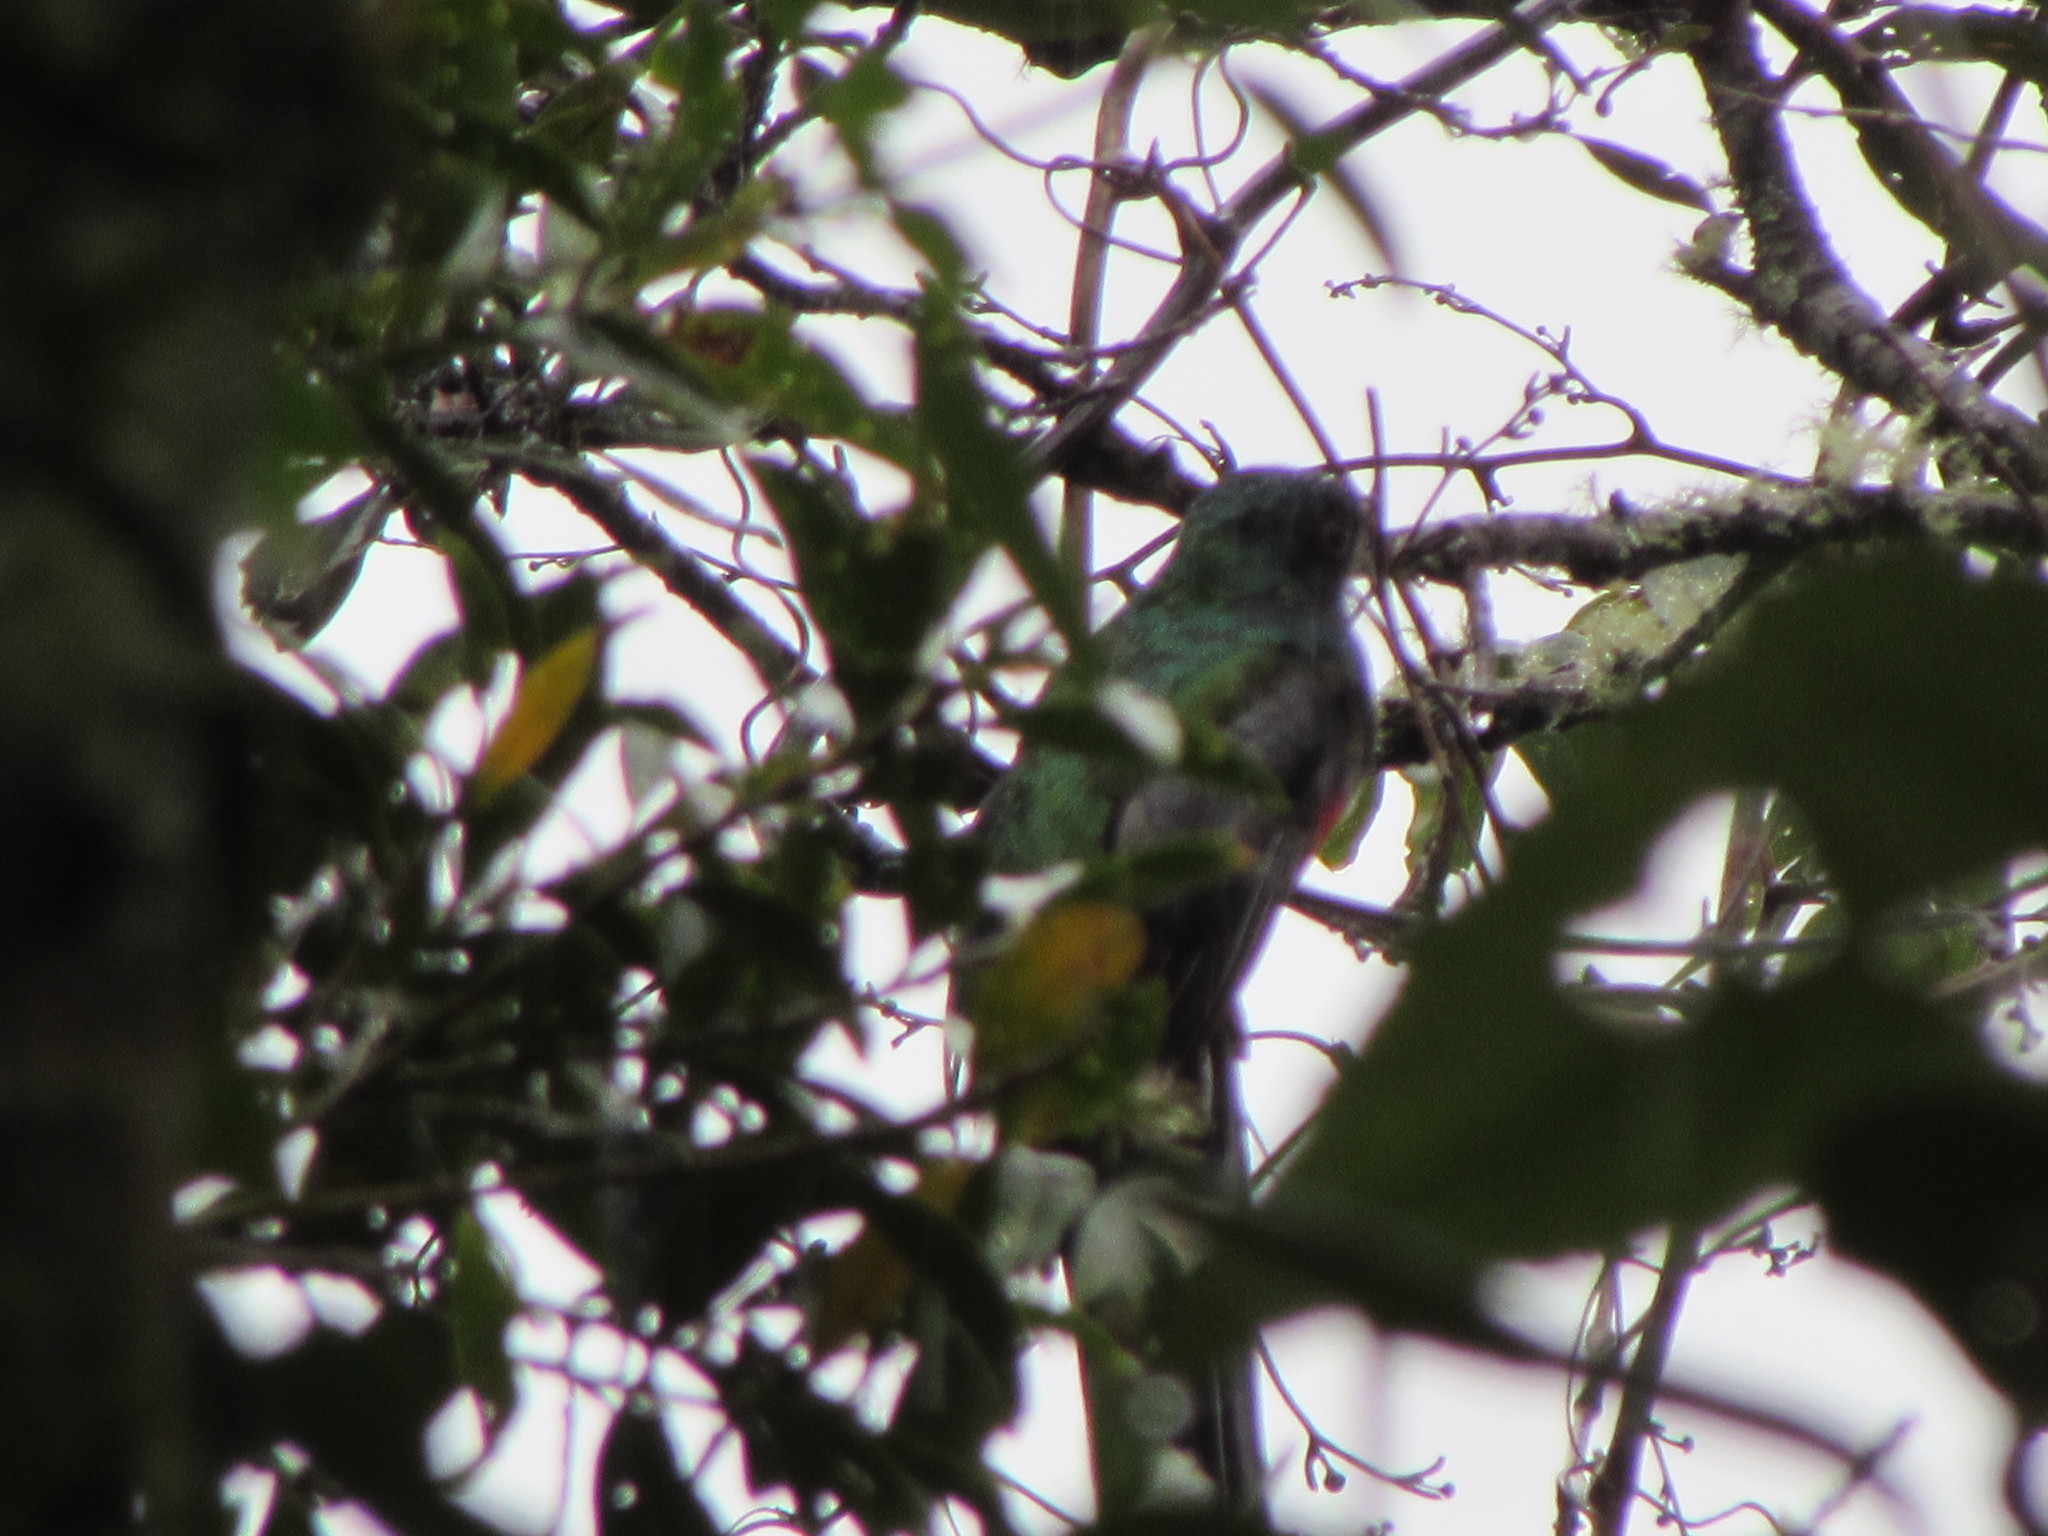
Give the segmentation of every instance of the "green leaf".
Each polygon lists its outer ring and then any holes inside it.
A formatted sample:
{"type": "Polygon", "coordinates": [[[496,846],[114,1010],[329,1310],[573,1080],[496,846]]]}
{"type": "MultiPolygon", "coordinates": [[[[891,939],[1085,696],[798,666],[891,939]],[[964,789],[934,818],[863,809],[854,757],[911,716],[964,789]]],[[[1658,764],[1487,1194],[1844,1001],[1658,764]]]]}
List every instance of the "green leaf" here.
{"type": "Polygon", "coordinates": [[[1354,860],[1379,807],[1383,795],[1385,774],[1375,771],[1364,776],[1346,808],[1331,827],[1316,853],[1317,860],[1324,867],[1333,871],[1348,868],[1354,860]]]}
{"type": "Polygon", "coordinates": [[[897,819],[904,828],[909,842],[901,861],[901,886],[916,941],[944,928],[969,921],[978,912],[980,880],[986,869],[981,852],[972,839],[943,837],[930,801],[897,802],[897,819]]]}
{"type": "Polygon", "coordinates": [[[268,528],[243,562],[245,597],[251,609],[267,628],[287,643],[303,645],[320,631],[349,598],[369,552],[392,512],[392,502],[374,487],[331,515],[311,523],[288,523],[268,528]]]}
{"type": "Polygon", "coordinates": [[[859,722],[871,732],[890,722],[921,682],[918,661],[927,637],[956,594],[965,567],[950,558],[944,537],[929,521],[912,515],[871,519],[852,506],[839,487],[758,458],[748,462],[768,497],[787,536],[807,601],[832,653],[834,677],[859,722]]]}
{"type": "Polygon", "coordinates": [[[452,1332],[456,1376],[463,1384],[474,1389],[495,1411],[501,1424],[511,1411],[514,1397],[512,1375],[503,1342],[505,1329],[520,1310],[520,1299],[501,1265],[494,1244],[471,1208],[465,1207],[456,1220],[453,1236],[453,1267],[445,1295],[452,1332]]]}
{"type": "Polygon", "coordinates": [[[934,290],[922,308],[917,324],[918,416],[943,471],[947,512],[975,553],[992,541],[1006,550],[1035,599],[1044,607],[1077,659],[1093,651],[1080,586],[1059,560],[1028,503],[1033,481],[1015,444],[994,426],[991,403],[976,374],[973,352],[960,317],[934,290]]]}
{"type": "MultiPolygon", "coordinates": [[[[921,8],[934,15],[1017,42],[1031,63],[1070,79],[1118,56],[1131,32],[1159,18],[1169,10],[1182,19],[1192,41],[1245,31],[1292,32],[1322,7],[1310,0],[1178,0],[1170,8],[1154,0],[929,0],[921,8]]],[[[1346,14],[1368,12],[1357,19],[1368,22],[1408,18],[1421,12],[1406,0],[1385,0],[1379,4],[1346,6],[1346,14]]]]}
{"type": "Polygon", "coordinates": [[[806,345],[785,314],[776,313],[762,326],[757,344],[733,375],[734,382],[814,435],[839,438],[906,467],[915,463],[914,440],[902,416],[866,397],[831,359],[806,345]]]}
{"type": "Polygon", "coordinates": [[[577,79],[552,94],[527,133],[555,153],[600,167],[606,164],[618,139],[621,116],[631,99],[636,72],[615,61],[577,79]]]}
{"type": "Polygon", "coordinates": [[[571,638],[604,626],[602,605],[603,585],[584,568],[565,579],[536,591],[520,593],[510,611],[519,653],[529,665],[536,664],[571,638]]]}
{"type": "Polygon", "coordinates": [[[390,703],[403,713],[424,720],[451,690],[466,680],[463,663],[469,648],[463,635],[459,632],[438,637],[419,648],[391,688],[390,703]]]}
{"type": "Polygon", "coordinates": [[[976,1239],[943,1208],[943,1200],[884,1194],[863,1178],[847,1179],[837,1193],[868,1220],[920,1282],[933,1288],[959,1327],[959,1338],[977,1351],[996,1394],[973,1438],[975,1442],[1013,1415],[1016,1408],[1016,1365],[1022,1337],[1002,1281],[991,1270],[976,1239]]]}
{"type": "Polygon", "coordinates": [[[1158,1448],[1132,1432],[1126,1413],[1118,1411],[1133,1381],[1142,1371],[1141,1363],[1102,1327],[1077,1329],[1082,1364],[1090,1451],[1101,1506],[1114,1517],[1132,1511],[1142,1496],[1148,1464],[1158,1448]]]}
{"type": "Polygon", "coordinates": [[[929,0],[925,8],[933,15],[1009,39],[1021,46],[1032,62],[1071,79],[1097,64],[1116,57],[1129,33],[1159,10],[1155,0],[1019,0],[929,0]]]}
{"type": "Polygon", "coordinates": [[[727,60],[741,41],[719,7],[697,0],[689,6],[687,23],[665,36],[653,51],[650,72],[654,79],[677,93],[678,101],[668,136],[659,149],[659,175],[651,179],[658,195],[648,200],[649,211],[659,212],[694,195],[723,144],[737,131],[744,108],[740,85],[727,60]]]}
{"type": "MultiPolygon", "coordinates": [[[[725,446],[745,440],[772,417],[809,435],[841,439],[909,468],[920,461],[915,441],[904,416],[871,403],[830,359],[808,346],[793,328],[793,317],[786,311],[707,306],[677,313],[664,336],[651,331],[638,314],[587,313],[562,338],[590,371],[622,374],[672,419],[691,449],[725,446]]],[[[651,252],[646,266],[667,271],[676,252],[668,245],[651,252]]]]}
{"type": "Polygon", "coordinates": [[[1104,715],[1092,700],[1050,696],[1007,720],[1028,746],[1072,752],[1104,766],[1141,774],[1158,766],[1155,760],[1126,730],[1104,715]]]}
{"type": "Polygon", "coordinates": [[[361,451],[363,441],[345,401],[329,380],[311,371],[302,359],[286,354],[272,371],[270,397],[272,416],[265,460],[278,467],[296,465],[305,479],[295,486],[294,497],[311,489],[361,451]]]}
{"type": "Polygon", "coordinates": [[[520,72],[515,40],[509,28],[509,7],[494,0],[427,0],[405,18],[410,32],[402,59],[433,108],[481,123],[508,125],[516,119],[520,72]]]}
{"type": "Polygon", "coordinates": [[[445,1328],[427,1314],[389,1307],[367,1335],[353,1340],[318,1331],[300,1348],[272,1362],[247,1362],[235,1356],[206,1323],[202,1346],[202,1419],[216,1466],[241,1460],[263,1465],[278,1441],[293,1443],[309,1455],[326,1491],[362,1501],[376,1517],[410,1536],[485,1536],[492,1529],[455,1508],[425,1471],[420,1443],[426,1422],[455,1389],[445,1328]]]}
{"type": "Polygon", "coordinates": [[[1445,884],[1451,878],[1475,867],[1486,822],[1486,803],[1482,781],[1462,765],[1451,768],[1448,785],[1445,772],[1430,764],[1405,771],[1414,800],[1414,810],[1405,842],[1410,893],[1426,896],[1430,911],[1440,905],[1445,884]]]}
{"type": "MultiPolygon", "coordinates": [[[[814,916],[732,870],[713,870],[687,888],[687,897],[712,924],[712,943],[673,976],[669,996],[679,1018],[702,1027],[731,1030],[744,1021],[819,1019],[847,1003],[834,937],[814,916]]],[[[752,1047],[756,1067],[767,1071],[777,1057],[756,1040],[752,1047]]],[[[787,1040],[787,1060],[792,1062],[806,1039],[787,1040]]]]}
{"type": "Polygon", "coordinates": [[[1313,0],[1177,0],[1175,8],[1213,24],[1231,28],[1285,29],[1300,24],[1320,8],[1313,0]]]}
{"type": "Polygon", "coordinates": [[[1514,749],[1552,803],[1581,785],[1608,751],[1615,728],[1606,722],[1594,721],[1567,729],[1539,731],[1517,742],[1514,749]]]}
{"type": "Polygon", "coordinates": [[[981,754],[967,736],[926,720],[912,726],[908,735],[897,734],[875,743],[875,750],[868,760],[861,789],[862,799],[888,803],[927,802],[963,809],[977,805],[1003,770],[981,754]]]}
{"type": "Polygon", "coordinates": [[[447,561],[463,625],[460,631],[463,679],[480,686],[488,683],[500,655],[513,648],[513,616],[519,602],[501,562],[480,554],[471,541],[444,530],[435,536],[435,546],[447,561]]]}
{"type": "Polygon", "coordinates": [[[665,736],[704,745],[710,744],[699,722],[674,703],[666,700],[629,700],[613,702],[610,708],[610,716],[617,722],[638,722],[665,736]]]}
{"type": "Polygon", "coordinates": [[[1705,189],[1664,162],[1625,145],[1591,137],[1575,136],[1576,140],[1595,162],[1629,187],[1654,198],[1709,213],[1714,212],[1714,204],[1705,189]]]}
{"type": "Polygon", "coordinates": [[[2020,583],[1969,583],[1925,557],[1864,563],[1792,589],[1761,608],[1707,669],[1626,721],[1546,821],[1511,848],[1506,878],[1486,897],[1421,940],[1408,990],[1337,1085],[1316,1135],[1281,1184],[1273,1209],[1287,1218],[1365,1234],[1387,1219],[1417,1226],[1469,1256],[1532,1256],[1613,1243],[1653,1222],[1711,1218],[1765,1182],[1796,1179],[1830,1124],[1906,1088],[1979,1083],[1993,1071],[1968,1030],[1920,1002],[1868,979],[1847,958],[1763,997],[1725,988],[1692,1024],[1654,1033],[1608,1029],[1574,1011],[1551,980],[1552,949],[1567,919],[1621,895],[1656,832],[1689,803],[1726,787],[1778,785],[1798,804],[1857,924],[1909,894],[2048,839],[2048,805],[2037,770],[2048,757],[2048,593],[2020,583]]]}
{"type": "Polygon", "coordinates": [[[2039,1424],[2048,1412],[2048,1335],[2039,1324],[2048,1311],[2048,1253],[2040,1241],[2048,1215],[2048,1117],[2041,1092],[2002,1082],[1972,1093],[1934,1092],[1862,1116],[1829,1136],[1812,1181],[1826,1215],[1830,1246],[1903,1281],[1945,1324],[1990,1380],[2006,1393],[2027,1425],[2039,1424]]]}
{"type": "Polygon", "coordinates": [[[743,184],[724,205],[714,210],[695,214],[679,232],[648,247],[635,276],[641,284],[661,274],[709,269],[734,261],[788,203],[790,193],[786,185],[771,175],[761,175],[743,184]]]}
{"type": "Polygon", "coordinates": [[[811,15],[821,0],[761,0],[759,8],[775,32],[782,37],[796,37],[804,31],[811,15]]]}
{"type": "Polygon", "coordinates": [[[891,209],[897,230],[910,245],[926,258],[938,286],[943,292],[958,293],[966,282],[965,256],[946,224],[936,213],[915,206],[898,204],[891,209]]]}
{"type": "Polygon", "coordinates": [[[1903,990],[1924,991],[1971,971],[1989,959],[1995,934],[1987,931],[1980,910],[1995,908],[2006,887],[2002,869],[1990,869],[1964,880],[1948,882],[1930,896],[1883,915],[1883,920],[1868,925],[1877,941],[1871,948],[1870,963],[1887,982],[1903,990]]]}
{"type": "Polygon", "coordinates": [[[881,118],[908,101],[908,89],[891,69],[886,48],[872,47],[857,55],[850,66],[836,79],[813,92],[808,104],[837,129],[843,146],[854,163],[864,185],[874,187],[879,184],[871,146],[874,127],[881,118]]]}

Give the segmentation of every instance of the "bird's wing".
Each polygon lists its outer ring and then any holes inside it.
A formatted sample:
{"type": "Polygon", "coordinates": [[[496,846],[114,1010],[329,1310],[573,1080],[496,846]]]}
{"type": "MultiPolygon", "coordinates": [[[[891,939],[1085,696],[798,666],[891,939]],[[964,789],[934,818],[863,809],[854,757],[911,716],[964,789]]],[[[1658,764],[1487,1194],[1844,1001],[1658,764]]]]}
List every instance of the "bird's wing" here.
{"type": "Polygon", "coordinates": [[[1028,749],[984,800],[977,819],[986,843],[990,869],[1000,874],[1035,873],[1067,859],[1086,858],[1104,850],[1113,801],[1096,766],[1084,754],[1053,748],[1028,749]]]}
{"type": "Polygon", "coordinates": [[[1227,1039],[1230,999],[1312,851],[1365,768],[1367,722],[1364,689],[1347,639],[1343,652],[1328,648],[1315,655],[1291,646],[1274,648],[1263,665],[1247,672],[1228,713],[1217,722],[1267,770],[1284,794],[1280,804],[1183,774],[1155,774],[1111,812],[1110,845],[1124,850],[1187,834],[1220,833],[1233,839],[1246,854],[1242,871],[1188,892],[1147,912],[1148,962],[1166,980],[1170,1002],[1163,1061],[1196,1081],[1217,1042],[1233,1055],[1236,1041],[1227,1039]]]}

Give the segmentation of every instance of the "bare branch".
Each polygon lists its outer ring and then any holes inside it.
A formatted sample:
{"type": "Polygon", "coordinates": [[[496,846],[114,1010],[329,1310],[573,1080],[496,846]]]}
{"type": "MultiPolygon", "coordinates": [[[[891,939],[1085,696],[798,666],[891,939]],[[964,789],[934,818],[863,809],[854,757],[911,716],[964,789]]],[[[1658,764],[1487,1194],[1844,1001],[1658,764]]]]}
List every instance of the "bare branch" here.
{"type": "Polygon", "coordinates": [[[657,525],[629,503],[622,487],[575,459],[532,448],[516,455],[516,468],[527,478],[562,492],[610,538],[711,623],[743,653],[772,693],[786,693],[816,680],[818,674],[735,595],[728,585],[662,533],[657,525]]]}
{"type": "Polygon", "coordinates": [[[1972,443],[2002,477],[2023,493],[2048,488],[2048,446],[2035,423],[1954,371],[1934,348],[1894,327],[1875,301],[1851,280],[1833,250],[1798,177],[1779,119],[1779,88],[1764,72],[1751,16],[1741,0],[1713,0],[1701,10],[1708,32],[1691,50],[1755,248],[1755,271],[1741,273],[1717,256],[1691,254],[1687,270],[1741,299],[1755,315],[1862,392],[1879,397],[1909,415],[1926,416],[1972,443]]]}
{"type": "Polygon", "coordinates": [[[1657,1287],[1625,1376],[1615,1429],[1602,1467],[1588,1492],[1588,1506],[1593,1522],[1593,1536],[1625,1536],[1629,1509],[1636,1489],[1643,1445],[1652,1432],[1652,1417],[1675,1332],[1682,1300],[1698,1260],[1698,1233],[1686,1230],[1671,1233],[1657,1287]]]}
{"type": "Polygon", "coordinates": [[[2048,234],[1968,174],[1931,133],[1881,61],[1823,17],[1790,0],[1753,0],[1757,13],[1799,49],[1803,58],[1816,66],[1848,108],[1851,121],[1884,185],[1906,210],[1941,235],[1971,268],[1971,286],[1982,287],[2023,265],[2048,272],[2048,234]]]}
{"type": "Polygon", "coordinates": [[[2030,557],[2048,554],[2048,531],[2031,509],[2011,494],[1985,490],[1917,491],[1899,487],[1792,487],[1749,488],[1730,497],[1704,499],[1682,510],[1633,512],[1621,507],[1603,517],[1521,511],[1511,517],[1475,516],[1441,521],[1399,540],[1390,558],[1394,575],[1460,585],[1477,569],[1527,566],[1558,570],[1574,582],[1596,586],[1639,577],[1653,570],[1714,553],[1786,558],[1821,547],[1860,544],[1887,537],[1978,546],[2030,557]]]}
{"type": "Polygon", "coordinates": [[[1097,388],[1067,412],[1032,448],[1033,461],[1043,469],[1055,470],[1076,440],[1097,434],[1141,385],[1178,341],[1212,312],[1224,290],[1230,263],[1250,229],[1309,180],[1301,169],[1301,156],[1339,155],[1401,121],[1523,46],[1528,36],[1570,13],[1573,0],[1530,0],[1507,21],[1466,42],[1402,82],[1394,91],[1358,106],[1273,158],[1214,216],[1176,216],[1183,229],[1184,259],[1176,282],[1097,388]]]}
{"type": "MultiPolygon", "coordinates": [[[[1132,112],[1143,80],[1167,33],[1163,22],[1132,32],[1111,72],[1098,106],[1089,189],[1077,242],[1068,327],[1069,343],[1082,362],[1084,380],[1092,383],[1097,365],[1094,349],[1099,341],[1102,303],[1109,258],[1111,230],[1118,204],[1128,192],[1125,165],[1132,112]]],[[[1087,485],[1071,480],[1064,486],[1057,545],[1063,563],[1078,577],[1085,577],[1092,561],[1092,493],[1087,485]]]]}

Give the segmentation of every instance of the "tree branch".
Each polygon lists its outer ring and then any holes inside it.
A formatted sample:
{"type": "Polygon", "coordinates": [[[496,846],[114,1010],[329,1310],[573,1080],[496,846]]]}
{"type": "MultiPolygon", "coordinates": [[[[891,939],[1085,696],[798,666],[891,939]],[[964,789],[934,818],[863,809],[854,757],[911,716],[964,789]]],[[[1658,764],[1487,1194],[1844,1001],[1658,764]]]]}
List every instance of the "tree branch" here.
{"type": "Polygon", "coordinates": [[[1800,50],[1801,56],[1815,66],[1842,100],[1874,172],[1901,207],[1942,237],[1969,268],[1968,286],[1982,289],[2023,264],[2048,273],[2048,234],[1971,176],[1931,134],[1882,61],[1823,17],[1790,0],[1752,0],[1758,15],[1800,50]]]}
{"type": "Polygon", "coordinates": [[[721,632],[745,656],[772,694],[783,694],[817,680],[817,673],[734,594],[729,586],[663,534],[656,523],[633,507],[619,484],[592,471],[578,459],[530,448],[512,457],[521,475],[563,493],[612,540],[721,632]]]}
{"type": "Polygon", "coordinates": [[[1698,1258],[1698,1233],[1684,1229],[1671,1234],[1655,1294],[1643,1320],[1636,1349],[1624,1377],[1615,1429],[1603,1465],[1587,1494],[1594,1536],[1623,1536],[1638,1479],[1642,1449],[1653,1428],[1652,1417],[1665,1372],[1683,1298],[1698,1258]]]}
{"type": "MultiPolygon", "coordinates": [[[[1132,32],[1110,74],[1098,107],[1089,190],[1077,242],[1068,327],[1069,343],[1083,370],[1082,382],[1092,383],[1099,361],[1101,311],[1110,251],[1110,235],[1118,205],[1126,194],[1129,126],[1139,88],[1167,33],[1163,21],[1132,32]]],[[[1056,548],[1070,573],[1085,580],[1092,562],[1092,495],[1087,485],[1071,480],[1064,486],[1056,548]]]]}
{"type": "Polygon", "coordinates": [[[1061,417],[1031,449],[1032,462],[1041,470],[1054,473],[1074,444],[1101,431],[1185,334],[1212,311],[1224,289],[1230,262],[1251,227],[1311,179],[1301,168],[1304,159],[1332,160],[1409,116],[1526,44],[1528,38],[1571,12],[1573,0],[1528,0],[1509,20],[1474,37],[1403,81],[1398,87],[1343,114],[1315,134],[1295,142],[1260,169],[1213,217],[1176,209],[1176,222],[1181,224],[1185,255],[1175,283],[1100,383],[1061,417]]]}
{"type": "Polygon", "coordinates": [[[1700,13],[1709,30],[1691,50],[1755,249],[1755,271],[1743,274],[1715,256],[1693,255],[1687,265],[1694,275],[1739,297],[1756,316],[1844,379],[1855,390],[1881,398],[1906,414],[1927,416],[1975,445],[2001,477],[2023,493],[2048,489],[2048,444],[2030,418],[1986,394],[1975,382],[1956,373],[1933,347],[1893,326],[1874,300],[1851,280],[1832,249],[1800,182],[1779,118],[1779,87],[1763,70],[1751,17],[1744,0],[1708,0],[1700,13]]]}
{"type": "Polygon", "coordinates": [[[1703,499],[1683,509],[1601,516],[1529,512],[1506,516],[1473,516],[1436,522],[1398,540],[1390,558],[1392,575],[1462,586],[1476,570],[1526,566],[1557,570],[1575,583],[1599,587],[1685,561],[1714,554],[1788,558],[1815,548],[1861,544],[1888,537],[1972,545],[2031,557],[2048,554],[2048,529],[2028,506],[2008,493],[1986,490],[1920,491],[1899,487],[1793,487],[1746,488],[1725,499],[1703,499]]]}

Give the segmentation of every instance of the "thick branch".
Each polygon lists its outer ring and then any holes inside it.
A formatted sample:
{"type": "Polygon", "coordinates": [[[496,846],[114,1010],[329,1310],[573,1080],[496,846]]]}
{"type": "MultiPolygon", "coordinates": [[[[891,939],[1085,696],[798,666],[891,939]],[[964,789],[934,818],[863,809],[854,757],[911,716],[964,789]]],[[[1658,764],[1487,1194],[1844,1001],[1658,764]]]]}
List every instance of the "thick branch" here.
{"type": "Polygon", "coordinates": [[[1893,487],[1831,488],[1752,488],[1680,510],[1589,517],[1534,513],[1452,519],[1433,524],[1397,541],[1391,560],[1392,575],[1461,585],[1477,570],[1523,566],[1557,570],[1576,583],[1593,586],[1640,577],[1652,571],[1706,555],[1729,554],[1783,558],[1825,546],[1857,545],[1888,537],[1960,543],[2028,556],[2048,554],[2048,529],[2029,508],[2008,493],[1980,490],[1921,492],[1893,487]]]}
{"type": "Polygon", "coordinates": [[[1882,61],[1824,17],[1791,0],[1752,0],[1757,12],[1821,72],[1843,102],[1874,171],[1903,208],[1939,234],[1968,265],[1972,285],[1987,286],[2023,264],[2048,273],[2048,234],[1971,176],[1929,131],[1882,61]]]}
{"type": "Polygon", "coordinates": [[[1711,258],[1692,262],[1694,274],[1735,294],[1762,320],[1840,376],[1852,389],[1883,399],[1904,413],[1925,416],[1975,444],[2003,479],[2025,493],[2048,488],[2048,445],[2031,419],[1987,395],[1975,382],[1956,373],[1932,347],[1894,327],[1877,304],[1850,279],[1828,241],[1798,177],[1780,121],[1777,84],[1763,71],[1751,16],[1742,0],[1710,0],[1701,13],[1709,30],[1692,51],[1755,249],[1755,272],[1744,275],[1711,258]]]}
{"type": "MultiPolygon", "coordinates": [[[[1110,236],[1123,186],[1130,123],[1140,86],[1166,35],[1166,24],[1157,23],[1131,33],[1108,79],[1098,107],[1089,190],[1077,242],[1068,327],[1068,340],[1082,366],[1082,383],[1092,383],[1099,365],[1101,312],[1110,254],[1110,236]]],[[[1092,498],[1088,487],[1071,479],[1064,486],[1056,546],[1063,564],[1075,577],[1086,578],[1092,562],[1092,498]]]]}
{"type": "MultiPolygon", "coordinates": [[[[2048,528],[2014,496],[1990,491],[1917,492],[1893,487],[1789,489],[1772,486],[1678,510],[1598,517],[1532,513],[1444,520],[1403,538],[1392,555],[1393,576],[1463,585],[1477,570],[1522,567],[1548,568],[1589,587],[1629,580],[1705,555],[1743,555],[1776,564],[1816,548],[1857,546],[1888,538],[1978,547],[2032,557],[2048,555],[2048,528]]],[[[520,473],[564,492],[613,539],[734,641],[769,685],[786,689],[813,680],[816,674],[721,581],[629,503],[618,484],[563,456],[528,452],[516,459],[520,473]]],[[[1534,733],[1610,717],[1616,706],[1612,689],[1561,685],[1557,679],[1539,678],[1463,700],[1465,707],[1485,717],[1474,738],[1482,748],[1502,749],[1534,733]]],[[[1392,697],[1380,707],[1377,762],[1391,769],[1422,762],[1432,755],[1415,701],[1392,697]]],[[[1102,454],[1116,438],[1086,446],[1089,456],[1102,454]]],[[[1132,447],[1143,465],[1156,466],[1158,457],[1132,447]]]]}

